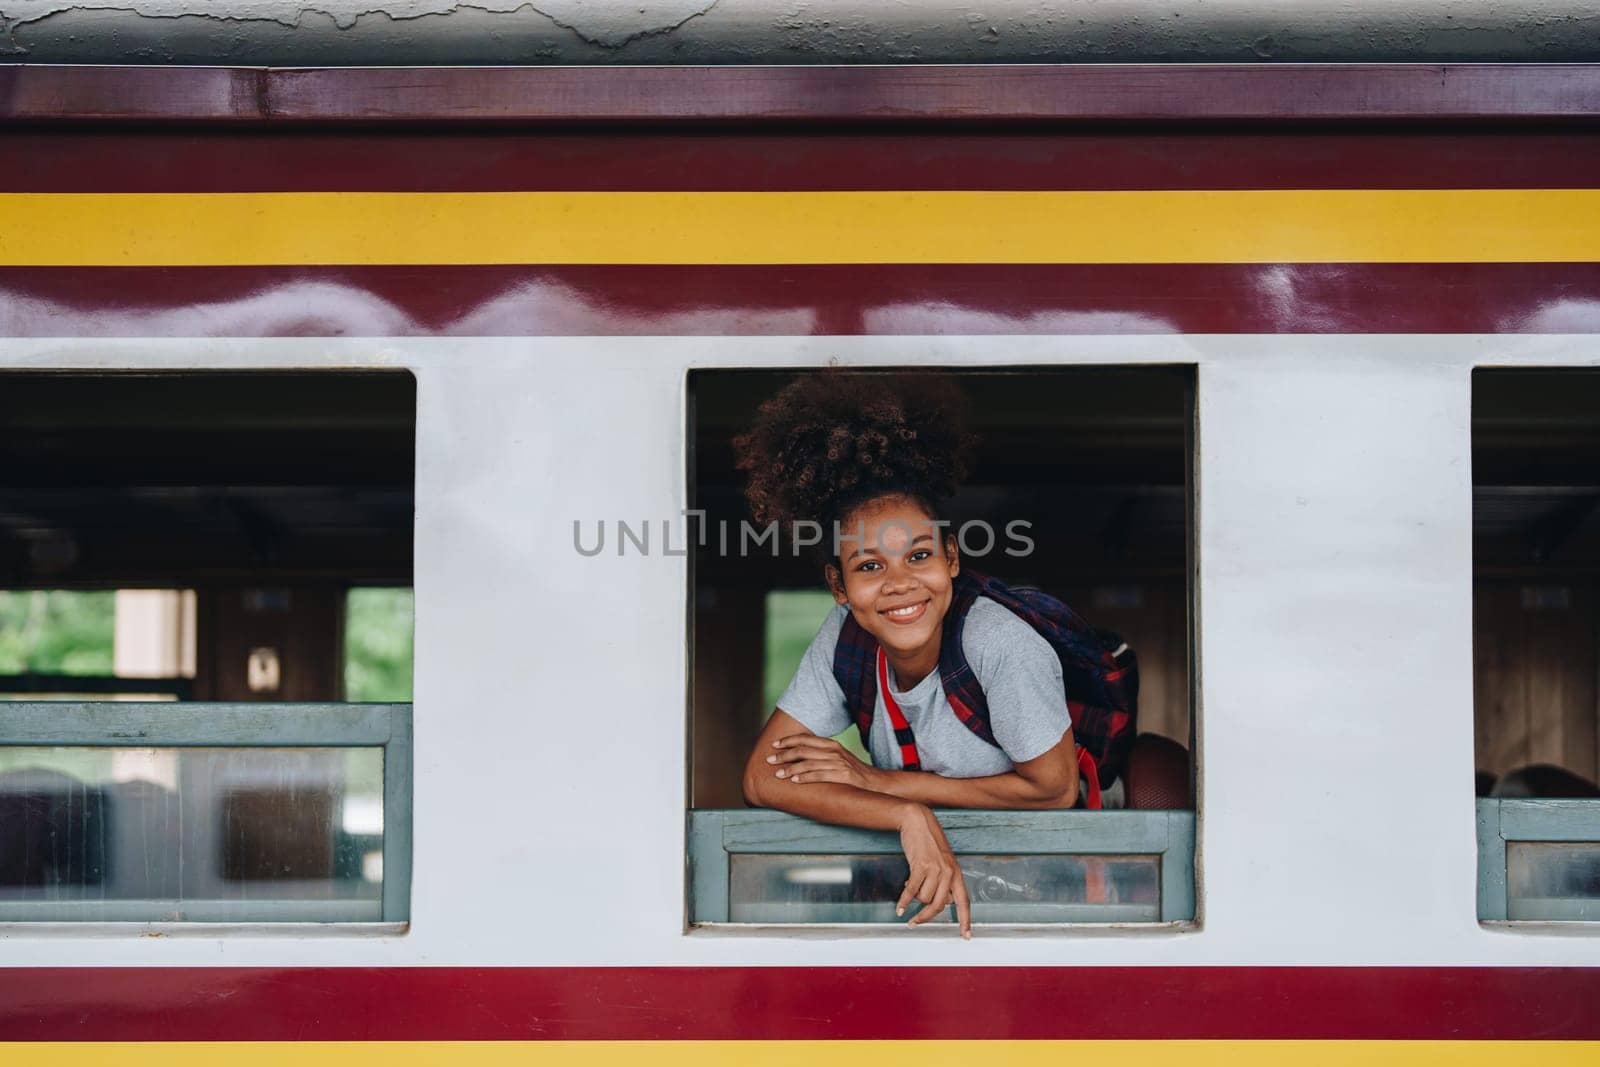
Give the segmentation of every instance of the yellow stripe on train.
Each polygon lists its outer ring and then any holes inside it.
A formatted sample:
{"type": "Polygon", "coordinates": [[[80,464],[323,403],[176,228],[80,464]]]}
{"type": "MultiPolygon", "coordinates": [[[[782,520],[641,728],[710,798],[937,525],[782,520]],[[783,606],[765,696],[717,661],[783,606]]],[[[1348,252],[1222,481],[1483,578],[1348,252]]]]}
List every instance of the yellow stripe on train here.
{"type": "Polygon", "coordinates": [[[1600,1042],[1426,1041],[1159,1041],[996,1041],[883,1041],[303,1042],[0,1043],[0,1058],[11,1067],[208,1067],[220,1061],[238,1067],[274,1067],[291,1062],[297,1067],[447,1067],[625,1067],[647,1062],[652,1067],[818,1067],[970,1067],[975,1063],[1003,1063],[1011,1067],[1057,1067],[1069,1063],[1117,1063],[1132,1067],[1182,1064],[1188,1067],[1348,1067],[1350,1063],[1387,1067],[1497,1067],[1535,1057],[1540,1067],[1591,1067],[1600,1061],[1600,1042]]]}
{"type": "Polygon", "coordinates": [[[1574,262],[1600,261],[1600,189],[1471,190],[926,191],[898,192],[0,193],[0,266],[566,264],[1574,262]]]}

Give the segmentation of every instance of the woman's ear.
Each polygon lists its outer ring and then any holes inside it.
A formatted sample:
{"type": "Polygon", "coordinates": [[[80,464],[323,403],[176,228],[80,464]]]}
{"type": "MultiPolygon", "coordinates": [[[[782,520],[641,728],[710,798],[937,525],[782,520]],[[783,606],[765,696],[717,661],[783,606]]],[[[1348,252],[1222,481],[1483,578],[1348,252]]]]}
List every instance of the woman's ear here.
{"type": "Polygon", "coordinates": [[[824,570],[825,581],[837,604],[842,605],[847,604],[848,598],[842,580],[842,576],[839,568],[832,564],[826,564],[824,570]]]}
{"type": "Polygon", "coordinates": [[[958,544],[957,536],[948,533],[945,537],[945,554],[949,569],[949,575],[953,578],[959,575],[960,567],[958,544]]]}

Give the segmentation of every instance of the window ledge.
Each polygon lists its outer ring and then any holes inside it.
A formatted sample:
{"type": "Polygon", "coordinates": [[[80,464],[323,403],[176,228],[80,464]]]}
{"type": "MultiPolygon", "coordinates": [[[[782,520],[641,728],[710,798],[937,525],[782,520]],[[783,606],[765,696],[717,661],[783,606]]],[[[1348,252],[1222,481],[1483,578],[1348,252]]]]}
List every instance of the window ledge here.
{"type": "MultiPolygon", "coordinates": [[[[954,850],[961,857],[973,892],[975,924],[985,930],[1027,935],[1063,930],[1111,933],[1196,930],[1193,811],[1041,811],[1035,812],[940,810],[937,815],[954,850]],[[987,899],[980,891],[992,885],[1000,891],[987,899]],[[986,876],[981,865],[985,858],[996,866],[986,876]]],[[[825,825],[778,811],[738,809],[689,812],[689,929],[697,933],[714,930],[848,937],[884,934],[904,927],[892,917],[892,895],[885,892],[891,868],[902,853],[895,833],[825,825]],[[833,857],[851,859],[848,865],[826,862],[833,857]],[[773,857],[794,856],[791,866],[773,857]]]]}
{"type": "Polygon", "coordinates": [[[302,923],[280,922],[238,923],[173,922],[152,923],[136,922],[2,922],[0,926],[0,941],[35,938],[57,940],[130,938],[214,938],[255,937],[281,939],[324,938],[399,938],[410,932],[410,922],[334,923],[302,923]]]}

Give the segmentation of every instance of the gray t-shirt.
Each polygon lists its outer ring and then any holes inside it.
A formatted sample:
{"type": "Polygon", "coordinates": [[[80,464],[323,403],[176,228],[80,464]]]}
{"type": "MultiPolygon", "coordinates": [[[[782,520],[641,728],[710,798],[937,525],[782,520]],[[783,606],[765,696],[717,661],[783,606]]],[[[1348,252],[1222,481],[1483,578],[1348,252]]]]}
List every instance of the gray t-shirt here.
{"type": "MultiPolygon", "coordinates": [[[[970,778],[1011,772],[1015,764],[1037,758],[1058,744],[1070,725],[1059,660],[1048,642],[1022,620],[996,602],[980,596],[969,610],[963,625],[962,648],[986,695],[998,748],[977,737],[961,722],[947,701],[937,669],[906,692],[901,691],[890,668],[890,687],[914,734],[923,769],[945,777],[970,778]]],[[[848,609],[836,605],[813,639],[795,676],[777,706],[819,736],[837,735],[853,725],[843,692],[832,672],[834,652],[848,609]]],[[[868,746],[875,766],[899,770],[903,765],[879,691],[868,746]]]]}

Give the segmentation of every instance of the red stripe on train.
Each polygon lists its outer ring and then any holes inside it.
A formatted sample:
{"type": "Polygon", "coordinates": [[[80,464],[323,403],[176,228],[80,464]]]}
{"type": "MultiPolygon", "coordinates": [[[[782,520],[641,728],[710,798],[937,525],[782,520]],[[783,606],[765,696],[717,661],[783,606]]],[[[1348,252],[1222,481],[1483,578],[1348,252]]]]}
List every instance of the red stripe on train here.
{"type": "Polygon", "coordinates": [[[667,190],[1072,190],[1089,189],[1564,188],[1589,185],[1600,172],[1600,137],[1581,132],[1267,132],[1141,131],[1115,134],[1074,131],[932,133],[878,129],[856,133],[815,133],[669,131],[500,133],[454,129],[408,134],[345,129],[331,132],[11,131],[0,135],[0,191],[73,192],[667,190]]]}
{"type": "Polygon", "coordinates": [[[295,968],[0,969],[0,1040],[169,1041],[202,1040],[425,1040],[1126,1039],[1600,1040],[1600,968],[806,968],[295,968]]]}

